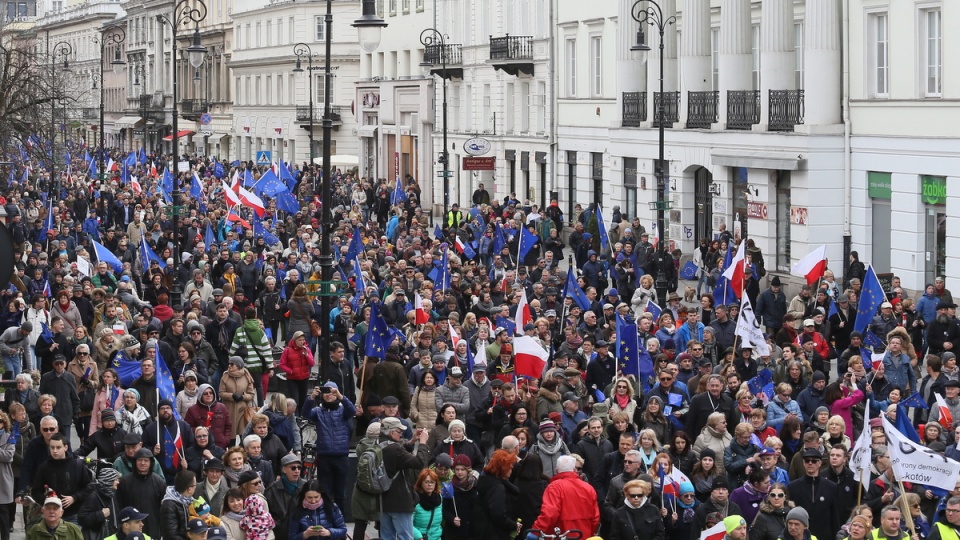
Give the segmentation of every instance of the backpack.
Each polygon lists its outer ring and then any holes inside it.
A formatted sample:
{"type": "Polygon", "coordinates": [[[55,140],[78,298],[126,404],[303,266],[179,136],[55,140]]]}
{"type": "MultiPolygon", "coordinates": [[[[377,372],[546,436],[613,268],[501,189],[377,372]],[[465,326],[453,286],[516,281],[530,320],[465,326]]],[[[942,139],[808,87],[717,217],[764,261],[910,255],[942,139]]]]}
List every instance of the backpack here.
{"type": "Polygon", "coordinates": [[[392,477],[387,475],[383,459],[383,449],[390,445],[391,441],[383,441],[361,453],[358,459],[357,482],[357,487],[367,493],[377,495],[385,493],[391,488],[393,480],[399,475],[399,471],[392,477]]]}

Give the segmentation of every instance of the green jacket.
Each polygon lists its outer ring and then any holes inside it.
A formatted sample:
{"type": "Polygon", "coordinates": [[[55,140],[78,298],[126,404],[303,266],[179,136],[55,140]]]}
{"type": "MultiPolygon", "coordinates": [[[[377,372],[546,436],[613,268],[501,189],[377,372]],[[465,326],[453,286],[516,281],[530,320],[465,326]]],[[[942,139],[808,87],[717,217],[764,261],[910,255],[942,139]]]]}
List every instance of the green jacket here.
{"type": "Polygon", "coordinates": [[[258,375],[273,368],[273,355],[270,343],[264,332],[260,327],[258,319],[247,319],[236,332],[229,353],[233,357],[242,346],[246,352],[244,360],[246,369],[253,375],[258,375]]]}
{"type": "Polygon", "coordinates": [[[29,528],[26,535],[27,540],[41,540],[45,539],[68,540],[83,540],[83,535],[80,527],[72,523],[62,520],[52,535],[43,520],[29,528]]]}
{"type": "MultiPolygon", "coordinates": [[[[117,534],[115,534],[106,538],[105,540],[116,540],[118,539],[117,534]]],[[[144,533],[141,533],[145,539],[146,540],[151,540],[150,536],[144,533]]]]}

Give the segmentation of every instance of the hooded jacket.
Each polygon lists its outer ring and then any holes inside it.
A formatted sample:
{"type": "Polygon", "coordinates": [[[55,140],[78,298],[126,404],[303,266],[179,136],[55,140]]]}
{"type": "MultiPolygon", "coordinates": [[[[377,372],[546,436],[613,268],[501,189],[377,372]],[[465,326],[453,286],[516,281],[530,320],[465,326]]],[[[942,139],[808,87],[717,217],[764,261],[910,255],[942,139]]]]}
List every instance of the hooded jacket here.
{"type": "MultiPolygon", "coordinates": [[[[207,427],[218,447],[227,448],[231,443],[230,428],[230,417],[227,407],[216,399],[209,405],[203,403],[199,400],[187,410],[184,421],[194,429],[201,426],[207,427]]],[[[198,395],[202,396],[206,389],[213,389],[216,396],[216,391],[210,384],[203,384],[198,387],[198,395]]]]}
{"type": "Polygon", "coordinates": [[[287,374],[287,380],[300,381],[309,379],[312,368],[315,364],[312,352],[308,346],[300,347],[296,346],[295,339],[290,339],[287,344],[282,353],[278,367],[287,374]]]}
{"type": "Polygon", "coordinates": [[[314,402],[312,398],[308,398],[302,407],[301,416],[315,424],[317,433],[316,452],[318,456],[346,456],[349,452],[349,443],[352,432],[349,419],[356,417],[356,409],[353,403],[346,397],[331,403],[324,401],[314,402]]]}

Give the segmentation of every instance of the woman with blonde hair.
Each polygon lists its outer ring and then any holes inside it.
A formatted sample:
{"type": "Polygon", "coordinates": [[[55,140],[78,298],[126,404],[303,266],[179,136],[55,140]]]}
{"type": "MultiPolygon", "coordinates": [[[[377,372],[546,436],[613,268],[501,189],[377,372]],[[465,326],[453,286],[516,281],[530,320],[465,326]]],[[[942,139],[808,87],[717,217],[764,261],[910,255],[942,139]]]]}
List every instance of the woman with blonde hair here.
{"type": "Polygon", "coordinates": [[[826,427],[826,432],[822,435],[820,439],[825,449],[826,454],[834,447],[840,445],[849,450],[852,446],[850,437],[846,433],[846,422],[840,415],[834,415],[829,418],[826,427]]]}
{"type": "Polygon", "coordinates": [[[655,304],[659,303],[657,293],[654,287],[654,278],[649,274],[644,274],[640,279],[640,284],[634,293],[631,299],[631,304],[633,308],[635,319],[639,320],[646,308],[649,301],[655,304]]]}
{"type": "Polygon", "coordinates": [[[727,423],[725,414],[721,412],[714,412],[709,415],[707,419],[707,423],[704,427],[694,443],[693,450],[702,456],[702,451],[708,448],[712,450],[718,458],[715,461],[715,467],[718,475],[725,475],[725,469],[722,456],[723,456],[727,447],[732,441],[732,437],[727,430],[727,423]]]}
{"type": "Polygon", "coordinates": [[[635,391],[632,382],[627,377],[620,377],[615,381],[613,394],[606,400],[609,407],[609,415],[611,416],[616,413],[621,412],[625,413],[630,419],[634,418],[639,405],[635,397],[635,391]]]}

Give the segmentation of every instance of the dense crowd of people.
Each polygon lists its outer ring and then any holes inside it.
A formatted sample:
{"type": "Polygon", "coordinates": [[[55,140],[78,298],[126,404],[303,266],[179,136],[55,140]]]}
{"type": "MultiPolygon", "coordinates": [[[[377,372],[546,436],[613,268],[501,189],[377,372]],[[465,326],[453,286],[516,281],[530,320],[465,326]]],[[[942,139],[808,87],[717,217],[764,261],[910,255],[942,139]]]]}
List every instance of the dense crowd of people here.
{"type": "Polygon", "coordinates": [[[339,170],[333,177],[333,208],[323,209],[311,190],[316,169],[280,164],[270,169],[191,156],[189,171],[169,176],[164,156],[112,154],[121,167],[99,182],[86,174],[52,175],[40,169],[8,182],[2,194],[16,248],[14,281],[0,296],[0,349],[7,383],[0,419],[0,540],[8,539],[20,507],[28,538],[345,539],[352,520],[352,537],[419,540],[532,538],[556,532],[628,540],[694,540],[724,536],[733,540],[957,540],[960,529],[960,480],[950,493],[894,479],[882,421],[906,410],[922,446],[949,459],[960,459],[960,382],[954,347],[960,345],[956,306],[940,278],[915,301],[894,284],[867,332],[853,331],[863,275],[855,252],[843,282],[829,272],[788,301],[779,276],[768,276],[759,248],[722,230],[692,255],[701,279],[681,299],[680,254],[656,249],[639,218],[614,210],[609,223],[592,204],[566,217],[555,200],[545,209],[511,195],[499,201],[479,185],[467,210],[456,205],[434,221],[421,206],[417,179],[370,180],[339,170]],[[724,257],[746,242],[744,290],[765,333],[765,353],[737,333],[741,302],[710,293],[722,278],[724,257]],[[325,318],[316,282],[322,277],[320,234],[331,234],[337,275],[348,285],[325,318]],[[628,370],[617,329],[631,325],[650,362],[649,373],[628,370]],[[860,484],[849,462],[864,425],[871,430],[870,484],[860,484]],[[191,194],[175,230],[169,180],[191,194]],[[529,342],[548,359],[542,369],[529,373],[529,342]],[[666,277],[666,299],[655,288],[655,276],[666,277]],[[929,408],[902,405],[916,394],[929,408]],[[277,196],[285,188],[300,210],[277,196]]]}

